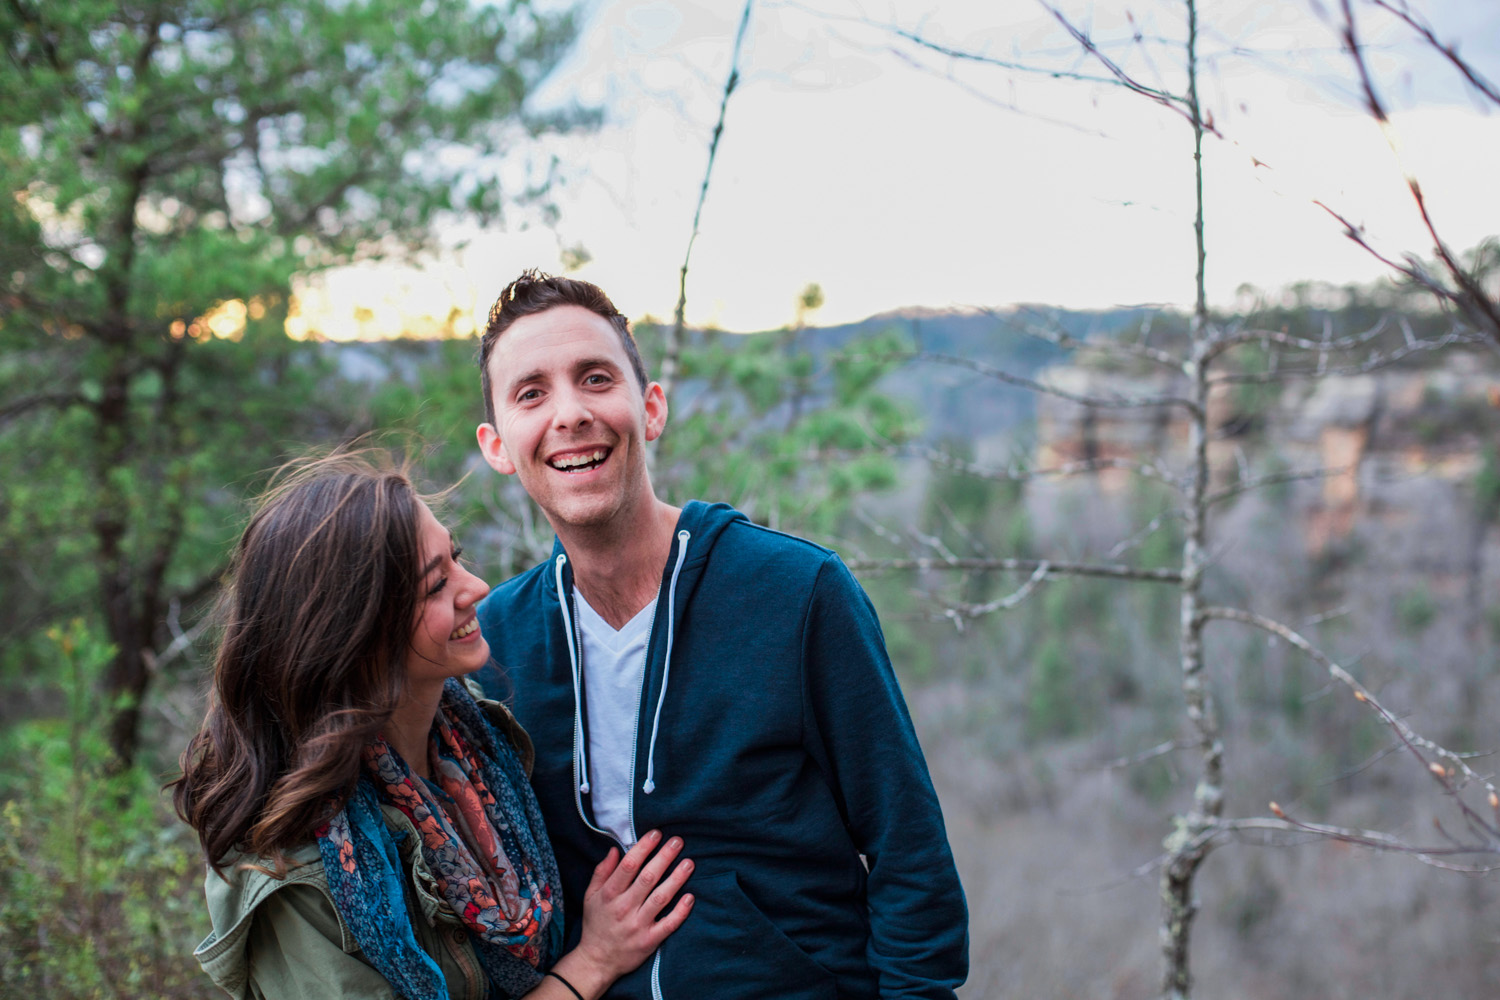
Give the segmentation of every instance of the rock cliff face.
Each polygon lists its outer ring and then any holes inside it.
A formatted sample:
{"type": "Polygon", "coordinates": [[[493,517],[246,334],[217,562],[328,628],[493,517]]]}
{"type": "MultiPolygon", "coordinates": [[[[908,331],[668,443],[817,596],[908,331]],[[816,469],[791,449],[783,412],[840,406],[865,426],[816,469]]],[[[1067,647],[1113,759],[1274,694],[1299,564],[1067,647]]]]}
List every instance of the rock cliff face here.
{"type": "MultiPolygon", "coordinates": [[[[1486,447],[1500,443],[1500,373],[1473,356],[1453,354],[1437,369],[1393,369],[1371,374],[1289,382],[1278,386],[1220,385],[1211,395],[1209,408],[1212,491],[1273,471],[1322,470],[1313,488],[1299,484],[1297,508],[1306,551],[1316,554],[1349,535],[1361,520],[1399,521],[1422,518],[1424,511],[1410,508],[1420,492],[1402,488],[1418,480],[1463,488],[1472,483],[1483,465],[1486,447]]],[[[1174,475],[1188,468],[1188,424],[1182,408],[1166,406],[1091,408],[1047,394],[1037,397],[1035,467],[1041,469],[1090,460],[1155,463],[1174,475]]],[[[1062,365],[1043,371],[1042,382],[1075,395],[1125,398],[1185,396],[1188,385],[1181,375],[1132,376],[1062,365]]],[[[1107,494],[1124,495],[1136,475],[1126,468],[1103,469],[1092,488],[1107,494]]],[[[1079,487],[1064,481],[1040,493],[1048,506],[1079,487]]]]}

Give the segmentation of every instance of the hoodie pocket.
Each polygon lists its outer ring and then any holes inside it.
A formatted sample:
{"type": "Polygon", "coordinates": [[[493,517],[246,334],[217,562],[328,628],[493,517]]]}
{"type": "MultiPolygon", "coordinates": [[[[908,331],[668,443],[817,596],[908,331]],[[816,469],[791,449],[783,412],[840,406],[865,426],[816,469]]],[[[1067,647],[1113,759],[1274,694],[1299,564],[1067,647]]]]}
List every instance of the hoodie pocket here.
{"type": "Polygon", "coordinates": [[[687,887],[696,897],[694,908],[684,925],[663,944],[660,951],[659,984],[661,1000],[698,1000],[707,996],[719,1000],[836,1000],[836,978],[802,951],[745,896],[733,871],[693,878],[687,887]]]}

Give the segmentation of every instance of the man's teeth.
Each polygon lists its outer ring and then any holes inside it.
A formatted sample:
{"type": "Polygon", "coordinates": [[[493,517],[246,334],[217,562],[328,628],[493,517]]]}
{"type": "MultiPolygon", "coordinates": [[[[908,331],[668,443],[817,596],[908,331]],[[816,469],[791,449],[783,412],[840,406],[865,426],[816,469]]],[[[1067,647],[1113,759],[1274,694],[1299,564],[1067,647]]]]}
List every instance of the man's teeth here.
{"type": "Polygon", "coordinates": [[[602,448],[591,453],[584,453],[557,458],[551,461],[552,466],[559,469],[569,469],[604,460],[605,452],[602,448]]]}
{"type": "Polygon", "coordinates": [[[464,625],[454,630],[450,635],[451,640],[461,639],[474,632],[478,628],[477,617],[464,625]]]}

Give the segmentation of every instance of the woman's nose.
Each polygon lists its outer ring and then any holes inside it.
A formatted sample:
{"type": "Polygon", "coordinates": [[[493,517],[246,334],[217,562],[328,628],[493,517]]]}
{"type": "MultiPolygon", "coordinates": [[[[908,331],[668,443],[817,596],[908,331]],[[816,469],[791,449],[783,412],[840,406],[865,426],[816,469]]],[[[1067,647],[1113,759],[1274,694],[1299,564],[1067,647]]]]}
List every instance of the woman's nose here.
{"type": "Polygon", "coordinates": [[[467,577],[462,590],[465,606],[471,606],[482,600],[488,595],[490,588],[486,581],[466,569],[464,571],[467,577]]]}

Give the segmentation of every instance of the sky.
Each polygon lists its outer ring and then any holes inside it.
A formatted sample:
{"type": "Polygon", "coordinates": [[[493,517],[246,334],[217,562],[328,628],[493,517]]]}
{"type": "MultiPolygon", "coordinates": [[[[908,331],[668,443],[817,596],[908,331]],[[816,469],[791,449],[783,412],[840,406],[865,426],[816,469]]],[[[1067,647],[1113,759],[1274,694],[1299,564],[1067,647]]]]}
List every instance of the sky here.
{"type": "MultiPolygon", "coordinates": [[[[1194,294],[1192,134],[1183,116],[1149,99],[1092,79],[1107,75],[1038,0],[757,0],[688,270],[687,322],[746,332],[792,323],[800,290],[816,281],[826,301],[812,321],[831,325],[903,308],[972,308],[1037,303],[1087,309],[1145,302],[1190,307],[1194,294]],[[988,62],[945,55],[931,46],[984,56],[988,62]]],[[[1230,306],[1300,281],[1369,282],[1387,273],[1315,201],[1351,217],[1386,253],[1431,252],[1403,178],[1417,176],[1444,239],[1461,249],[1499,232],[1500,108],[1484,106],[1447,64],[1365,0],[1354,2],[1380,91],[1395,112],[1387,132],[1363,112],[1352,63],[1339,49],[1334,0],[1201,0],[1200,93],[1219,133],[1204,146],[1208,296],[1213,305],[1230,306]]],[[[518,178],[528,163],[558,157],[555,225],[518,210],[503,229],[452,228],[441,252],[422,269],[370,266],[335,272],[304,288],[299,325],[333,339],[430,332],[456,307],[460,335],[479,325],[498,290],[526,266],[563,273],[567,251],[583,248],[590,260],[571,273],[600,284],[631,318],[670,319],[742,6],[739,1],[598,0],[583,7],[577,46],[535,99],[538,108],[578,105],[603,109],[602,127],[519,151],[507,170],[518,178]]],[[[1138,83],[1184,93],[1182,0],[1060,0],[1060,9],[1138,83]]],[[[1500,81],[1500,4],[1491,0],[1419,0],[1434,29],[1493,81],[1500,81]]]]}

